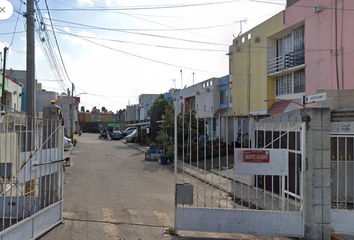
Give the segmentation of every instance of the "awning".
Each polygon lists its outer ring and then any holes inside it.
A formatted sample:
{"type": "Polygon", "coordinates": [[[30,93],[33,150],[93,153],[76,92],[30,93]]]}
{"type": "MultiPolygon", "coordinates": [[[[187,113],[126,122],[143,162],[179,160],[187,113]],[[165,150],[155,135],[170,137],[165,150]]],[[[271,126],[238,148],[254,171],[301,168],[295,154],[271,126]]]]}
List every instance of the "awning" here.
{"type": "Polygon", "coordinates": [[[286,108],[288,107],[289,103],[288,101],[277,101],[273,103],[273,104],[267,112],[267,114],[283,113],[286,108]]]}
{"type": "Polygon", "coordinates": [[[223,116],[223,115],[227,110],[229,108],[225,108],[223,109],[218,109],[216,113],[214,114],[214,118],[216,118],[220,116],[218,115],[222,116],[223,116]]]}

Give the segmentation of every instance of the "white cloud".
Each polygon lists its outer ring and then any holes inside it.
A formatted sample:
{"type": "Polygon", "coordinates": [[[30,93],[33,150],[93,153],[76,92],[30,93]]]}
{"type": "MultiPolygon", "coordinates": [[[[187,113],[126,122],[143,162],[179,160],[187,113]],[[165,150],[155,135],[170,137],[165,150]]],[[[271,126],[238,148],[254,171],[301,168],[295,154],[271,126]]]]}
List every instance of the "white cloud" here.
{"type": "Polygon", "coordinates": [[[92,1],[90,0],[77,0],[78,4],[81,5],[86,5],[93,6],[94,5],[92,1]]]}

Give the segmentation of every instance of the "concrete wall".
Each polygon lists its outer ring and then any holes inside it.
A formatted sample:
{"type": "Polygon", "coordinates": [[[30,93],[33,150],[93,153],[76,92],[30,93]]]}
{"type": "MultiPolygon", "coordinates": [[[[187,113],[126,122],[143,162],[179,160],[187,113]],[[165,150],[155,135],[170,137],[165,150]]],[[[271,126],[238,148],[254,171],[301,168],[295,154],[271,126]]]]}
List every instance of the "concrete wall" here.
{"type": "Polygon", "coordinates": [[[303,159],[304,163],[304,194],[303,192],[304,207],[305,239],[320,239],[327,240],[331,239],[331,183],[330,160],[330,110],[327,108],[313,108],[309,109],[301,110],[301,115],[307,119],[306,128],[306,141],[305,145],[306,149],[306,155],[303,159]]]}
{"type": "Polygon", "coordinates": [[[199,118],[212,118],[215,112],[219,109],[220,101],[219,78],[212,78],[196,84],[184,89],[181,89],[176,92],[177,96],[178,106],[179,106],[178,110],[180,113],[180,104],[183,103],[185,104],[185,98],[195,97],[195,106],[197,110],[197,114],[199,118]]]}
{"type": "Polygon", "coordinates": [[[334,90],[317,90],[316,93],[326,93],[326,101],[322,101],[316,102],[315,104],[311,104],[308,106],[314,107],[312,106],[324,108],[325,107],[332,109],[330,110],[339,111],[349,111],[347,110],[353,111],[354,109],[354,90],[352,89],[349,89],[345,90],[338,90],[340,91],[334,90]]]}
{"type": "Polygon", "coordinates": [[[58,95],[56,92],[46,91],[37,91],[36,94],[36,99],[37,97],[36,104],[36,109],[37,113],[43,112],[43,108],[51,104],[51,100],[56,100],[58,95]]]}
{"type": "Polygon", "coordinates": [[[232,77],[233,81],[233,106],[234,112],[237,116],[248,115],[248,109],[253,114],[265,114],[270,105],[263,101],[270,98],[274,98],[274,90],[268,92],[268,89],[274,89],[274,82],[271,78],[267,78],[267,52],[268,47],[275,47],[270,45],[268,37],[284,29],[283,22],[283,12],[281,12],[237,38],[233,42],[232,54],[233,64],[233,73],[232,77]],[[259,42],[254,40],[259,36],[259,42]],[[248,39],[249,33],[251,38],[248,39]]]}
{"type": "Polygon", "coordinates": [[[132,122],[138,121],[137,110],[138,109],[138,105],[129,105],[131,106],[126,106],[126,110],[125,121],[127,122],[129,122],[134,121],[132,122]]]}

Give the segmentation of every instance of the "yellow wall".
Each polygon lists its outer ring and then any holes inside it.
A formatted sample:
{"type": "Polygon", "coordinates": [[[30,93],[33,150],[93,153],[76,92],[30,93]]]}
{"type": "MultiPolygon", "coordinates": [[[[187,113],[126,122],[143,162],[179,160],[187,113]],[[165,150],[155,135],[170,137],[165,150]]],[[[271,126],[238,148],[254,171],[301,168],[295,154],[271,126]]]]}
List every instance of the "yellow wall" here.
{"type": "Polygon", "coordinates": [[[267,52],[274,52],[274,39],[272,44],[268,37],[277,33],[284,29],[283,22],[283,12],[281,12],[276,15],[235,39],[234,39],[232,48],[233,68],[233,110],[236,116],[247,116],[250,109],[251,115],[253,111],[266,111],[272,104],[272,102],[265,103],[264,100],[274,98],[274,80],[267,76],[267,52]],[[255,43],[256,37],[259,37],[259,42],[255,43]],[[251,39],[248,41],[248,35],[251,34],[251,39]],[[242,38],[245,37],[245,40],[242,44],[242,38]],[[235,50],[239,47],[239,51],[235,50]]]}
{"type": "Polygon", "coordinates": [[[101,114],[101,122],[112,122],[113,120],[113,114],[105,114],[101,113],[100,116],[101,114]]]}
{"type": "Polygon", "coordinates": [[[92,113],[85,113],[85,122],[92,122],[91,117],[92,119],[92,113]]]}

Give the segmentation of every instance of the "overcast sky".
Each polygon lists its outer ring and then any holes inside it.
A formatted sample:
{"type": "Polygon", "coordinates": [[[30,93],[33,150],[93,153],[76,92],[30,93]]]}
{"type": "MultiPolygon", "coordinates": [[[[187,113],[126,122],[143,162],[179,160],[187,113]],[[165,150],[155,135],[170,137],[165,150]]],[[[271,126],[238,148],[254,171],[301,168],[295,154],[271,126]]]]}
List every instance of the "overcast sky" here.
{"type": "MultiPolygon", "coordinates": [[[[81,105],[90,111],[95,105],[98,109],[104,107],[113,111],[126,108],[126,105],[138,103],[138,95],[145,94],[164,93],[174,87],[179,88],[192,85],[194,72],[194,84],[215,77],[221,77],[228,74],[228,48],[232,43],[232,39],[240,33],[240,20],[247,20],[242,25],[242,32],[249,30],[277,13],[285,9],[285,0],[222,0],[218,1],[196,0],[104,0],[46,0],[39,0],[37,6],[39,10],[36,15],[38,19],[37,23],[44,22],[40,29],[36,23],[36,77],[46,90],[60,93],[74,84],[76,88],[74,95],[81,94],[81,105]],[[65,67],[61,64],[61,57],[65,67]]],[[[0,50],[10,46],[10,50],[7,59],[7,68],[26,70],[26,50],[25,19],[22,13],[26,11],[25,0],[11,0],[15,13],[7,20],[0,20],[0,50]]]]}

